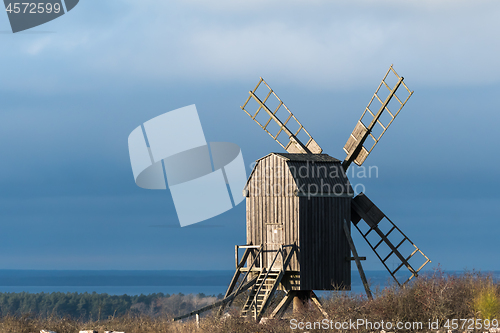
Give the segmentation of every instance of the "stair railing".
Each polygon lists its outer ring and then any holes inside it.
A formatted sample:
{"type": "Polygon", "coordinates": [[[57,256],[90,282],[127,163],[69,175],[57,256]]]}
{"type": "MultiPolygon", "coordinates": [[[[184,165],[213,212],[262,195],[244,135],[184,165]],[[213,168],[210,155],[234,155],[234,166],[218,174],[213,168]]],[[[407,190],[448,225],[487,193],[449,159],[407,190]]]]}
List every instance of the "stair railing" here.
{"type": "MultiPolygon", "coordinates": [[[[249,267],[247,272],[245,274],[242,281],[244,281],[247,279],[248,275],[255,264],[257,260],[257,259],[262,252],[263,248],[263,244],[259,246],[259,251],[252,262],[251,266],[249,267]]],[[[238,293],[241,288],[243,284],[243,282],[241,282],[238,287],[236,291],[236,294],[239,294],[238,293]]],[[[233,298],[226,306],[226,307],[230,307],[231,306],[234,299],[233,298]]],[[[262,261],[261,264],[262,266],[262,261]]]]}
{"type": "Polygon", "coordinates": [[[280,253],[282,257],[282,265],[284,270],[283,262],[284,262],[283,250],[283,246],[281,244],[279,249],[278,249],[276,254],[269,268],[266,273],[264,278],[255,294],[254,299],[250,305],[248,310],[251,310],[255,303],[255,318],[257,318],[257,297],[260,291],[264,285],[266,280],[270,273],[275,262],[278,257],[280,253]]]}

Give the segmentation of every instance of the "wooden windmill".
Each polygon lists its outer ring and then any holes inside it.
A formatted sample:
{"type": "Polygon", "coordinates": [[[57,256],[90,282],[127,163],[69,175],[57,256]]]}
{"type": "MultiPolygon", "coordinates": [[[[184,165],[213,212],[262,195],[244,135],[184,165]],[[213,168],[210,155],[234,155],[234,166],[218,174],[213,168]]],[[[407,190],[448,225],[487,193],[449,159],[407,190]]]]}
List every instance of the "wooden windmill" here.
{"type": "Polygon", "coordinates": [[[355,261],[368,296],[372,297],[361,263],[351,236],[351,223],[357,229],[398,284],[404,284],[414,277],[430,261],[408,237],[362,192],[356,196],[345,173],[352,162],[361,166],[413,93],[406,85],[391,65],[344,146],[347,157],[342,161],[322,153],[322,149],[266,82],[262,78],[241,108],[285,149],[287,153],[272,153],[258,160],[247,182],[244,192],[246,197],[247,245],[236,246],[236,270],[223,301],[190,314],[196,314],[218,305],[220,314],[242,291],[251,290],[240,314],[259,320],[271,303],[271,299],[276,290],[284,290],[286,295],[278,306],[270,313],[270,317],[281,316],[293,299],[294,307],[309,298],[321,308],[313,290],[351,290],[351,261],[355,261]],[[240,259],[238,249],[245,250],[240,259]],[[408,275],[400,275],[405,269],[408,275]]]}

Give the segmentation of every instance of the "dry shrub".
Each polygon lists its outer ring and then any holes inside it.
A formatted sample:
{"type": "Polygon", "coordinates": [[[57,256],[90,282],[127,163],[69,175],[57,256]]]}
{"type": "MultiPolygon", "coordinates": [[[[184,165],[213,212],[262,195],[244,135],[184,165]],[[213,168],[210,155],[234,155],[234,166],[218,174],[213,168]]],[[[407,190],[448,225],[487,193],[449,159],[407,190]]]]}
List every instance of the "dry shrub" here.
{"type": "Polygon", "coordinates": [[[257,332],[262,333],[281,333],[290,332],[289,322],[285,320],[272,320],[259,324],[249,318],[235,317],[234,316],[218,319],[211,315],[209,318],[201,320],[200,325],[200,332],[213,333],[253,333],[257,332]]]}
{"type": "Polygon", "coordinates": [[[17,317],[8,315],[1,318],[0,325],[0,333],[23,333],[38,332],[43,329],[55,331],[59,333],[68,332],[77,332],[81,326],[79,322],[68,318],[54,317],[48,317],[41,318],[28,315],[24,315],[21,317],[17,317]]]}
{"type": "Polygon", "coordinates": [[[394,284],[376,292],[374,300],[367,300],[364,296],[344,294],[330,297],[325,303],[328,312],[334,321],[345,321],[363,319],[373,322],[387,321],[396,322],[425,322],[438,320],[441,324],[448,319],[463,318],[474,318],[476,313],[481,312],[484,317],[488,316],[492,318],[500,313],[500,305],[497,288],[491,278],[474,271],[464,273],[460,275],[445,273],[439,268],[428,274],[423,274],[403,287],[394,284]]]}
{"type": "Polygon", "coordinates": [[[473,295],[474,286],[480,278],[478,274],[472,273],[467,273],[460,276],[443,273],[439,268],[430,274],[423,275],[402,287],[395,285],[390,286],[382,291],[371,304],[367,305],[367,314],[377,315],[378,319],[383,319],[383,318],[405,322],[414,321],[425,322],[429,320],[442,320],[456,318],[469,318],[472,314],[470,306],[473,295]]]}

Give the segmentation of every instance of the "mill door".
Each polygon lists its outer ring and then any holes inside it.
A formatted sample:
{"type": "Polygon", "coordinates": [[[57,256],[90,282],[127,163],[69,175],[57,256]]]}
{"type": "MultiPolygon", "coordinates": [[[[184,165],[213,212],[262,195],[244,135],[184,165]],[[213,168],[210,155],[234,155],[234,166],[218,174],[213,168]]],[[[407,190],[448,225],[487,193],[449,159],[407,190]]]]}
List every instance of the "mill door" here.
{"type": "MultiPolygon", "coordinates": [[[[267,265],[269,269],[280,247],[283,243],[283,225],[274,223],[272,224],[267,224],[267,265]]],[[[282,257],[280,253],[276,259],[273,265],[273,269],[280,269],[282,266],[282,257]]]]}

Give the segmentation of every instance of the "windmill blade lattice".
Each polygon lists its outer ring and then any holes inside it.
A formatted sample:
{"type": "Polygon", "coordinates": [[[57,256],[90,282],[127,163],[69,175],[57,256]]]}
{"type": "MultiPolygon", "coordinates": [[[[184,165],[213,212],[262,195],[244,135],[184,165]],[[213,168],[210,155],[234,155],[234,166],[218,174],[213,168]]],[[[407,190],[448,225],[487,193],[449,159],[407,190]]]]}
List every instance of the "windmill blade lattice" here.
{"type": "Polygon", "coordinates": [[[346,143],[344,147],[347,156],[343,164],[345,171],[353,161],[358,166],[362,165],[368,156],[399,113],[413,93],[403,82],[404,78],[399,76],[391,65],[389,69],[379,85],[346,143]],[[395,93],[402,85],[404,88],[403,93],[408,94],[405,98],[400,99],[395,93]],[[388,82],[391,79],[396,79],[396,83],[391,87],[388,82]],[[384,98],[385,93],[389,94],[384,98]],[[390,105],[392,110],[388,109],[390,105]]]}
{"type": "Polygon", "coordinates": [[[322,152],[322,148],[317,143],[266,82],[261,77],[259,82],[253,91],[249,91],[249,96],[241,108],[244,111],[263,129],[289,153],[308,153],[318,154],[322,152]],[[257,102],[257,110],[248,110],[252,101],[257,102]],[[269,107],[270,103],[278,105],[275,107],[269,107]],[[274,132],[271,127],[275,128],[274,132]]]}
{"type": "Polygon", "coordinates": [[[418,273],[427,263],[431,262],[426,255],[387,217],[365,194],[361,193],[352,200],[351,213],[351,219],[354,225],[358,230],[397,283],[401,285],[405,284],[418,274],[418,273]],[[410,274],[409,277],[403,277],[404,281],[402,281],[401,274],[397,274],[403,266],[407,268],[410,274]],[[396,262],[396,267],[389,268],[389,260],[396,262]],[[416,270],[410,262],[420,264],[416,270]],[[366,223],[364,231],[361,221],[366,223]],[[386,228],[382,229],[383,222],[386,228]],[[383,249],[385,246],[385,254],[383,249]]]}

